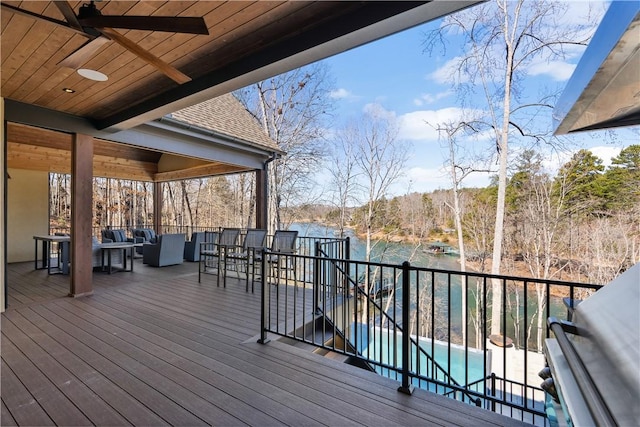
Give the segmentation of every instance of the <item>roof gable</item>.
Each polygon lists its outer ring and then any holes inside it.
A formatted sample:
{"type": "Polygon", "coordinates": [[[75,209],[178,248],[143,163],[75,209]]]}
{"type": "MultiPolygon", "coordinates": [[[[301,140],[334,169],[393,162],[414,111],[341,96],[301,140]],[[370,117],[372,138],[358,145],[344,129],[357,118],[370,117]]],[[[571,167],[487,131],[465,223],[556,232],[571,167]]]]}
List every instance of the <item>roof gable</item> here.
{"type": "Polygon", "coordinates": [[[276,143],[265,132],[253,115],[249,113],[235,96],[229,93],[183,109],[175,112],[170,115],[172,119],[233,138],[249,144],[264,148],[280,151],[276,143]]]}

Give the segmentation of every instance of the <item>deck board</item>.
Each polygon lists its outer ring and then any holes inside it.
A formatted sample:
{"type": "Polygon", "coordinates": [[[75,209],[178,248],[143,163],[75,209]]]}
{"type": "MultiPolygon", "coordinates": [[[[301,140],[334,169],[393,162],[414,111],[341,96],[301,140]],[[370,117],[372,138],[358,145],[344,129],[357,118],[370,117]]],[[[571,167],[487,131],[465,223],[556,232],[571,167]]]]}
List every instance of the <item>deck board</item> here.
{"type": "Polygon", "coordinates": [[[24,295],[10,299],[12,305],[2,316],[2,409],[0,425],[126,425],[435,425],[520,425],[517,421],[421,390],[410,396],[397,392],[398,382],[275,340],[265,345],[256,342],[260,323],[260,287],[254,294],[245,292],[244,282],[229,278],[226,288],[216,286],[215,276],[206,276],[200,284],[197,279],[197,263],[161,268],[147,267],[137,260],[134,272],[109,275],[94,272],[94,295],[76,299],[67,297],[60,291],[68,285],[68,276],[48,276],[24,264],[9,265],[10,293],[24,295]],[[20,294],[18,287],[31,287],[20,294]],[[44,290],[36,290],[37,286],[49,286],[44,290]],[[33,279],[41,277],[42,285],[33,279]]]}
{"type": "Polygon", "coordinates": [[[54,423],[58,424],[79,425],[90,425],[91,423],[73,403],[73,402],[64,396],[59,388],[54,384],[27,358],[23,355],[17,347],[9,340],[2,341],[2,357],[6,361],[7,365],[11,367],[17,378],[30,392],[32,398],[36,400],[54,423]]]}
{"type": "MultiPolygon", "coordinates": [[[[102,400],[133,424],[142,425],[155,425],[162,424],[163,420],[133,398],[120,387],[116,385],[79,358],[50,337],[46,336],[38,340],[39,345],[51,355],[60,355],[57,359],[70,373],[102,400]]],[[[31,335],[37,334],[39,330],[35,325],[15,311],[5,312],[5,318],[11,318],[12,321],[21,326],[22,330],[31,335]]],[[[3,327],[6,323],[6,319],[3,319],[3,327]]],[[[41,423],[45,426],[49,423],[41,423]]]]}
{"type": "MultiPolygon", "coordinates": [[[[20,381],[12,369],[6,363],[3,356],[1,371],[1,384],[2,402],[7,408],[11,408],[10,413],[13,419],[20,425],[30,426],[43,425],[52,425],[53,422],[39,404],[36,399],[20,381]]],[[[3,337],[3,354],[4,352],[4,335],[3,337]]],[[[2,419],[0,424],[4,425],[4,419],[2,419]]]]}
{"type": "Polygon", "coordinates": [[[126,420],[113,409],[96,396],[89,388],[77,379],[69,380],[69,372],[44,350],[19,331],[20,321],[16,315],[17,324],[7,320],[3,323],[3,331],[6,335],[25,356],[29,358],[40,371],[49,375],[48,379],[72,402],[79,408],[81,412],[89,417],[92,424],[99,425],[122,425],[127,424],[126,420]]]}
{"type": "Polygon", "coordinates": [[[10,412],[3,401],[1,402],[0,415],[0,420],[3,426],[17,426],[17,424],[15,420],[12,416],[10,412]]]}
{"type": "Polygon", "coordinates": [[[125,353],[120,348],[111,346],[92,335],[84,331],[75,324],[56,314],[50,306],[37,306],[31,308],[41,319],[38,324],[43,330],[72,352],[92,366],[95,370],[119,385],[126,391],[134,396],[147,407],[153,408],[157,415],[170,424],[177,425],[203,425],[207,423],[192,412],[193,406],[189,405],[194,396],[190,393],[179,388],[160,374],[146,367],[125,353]]]}

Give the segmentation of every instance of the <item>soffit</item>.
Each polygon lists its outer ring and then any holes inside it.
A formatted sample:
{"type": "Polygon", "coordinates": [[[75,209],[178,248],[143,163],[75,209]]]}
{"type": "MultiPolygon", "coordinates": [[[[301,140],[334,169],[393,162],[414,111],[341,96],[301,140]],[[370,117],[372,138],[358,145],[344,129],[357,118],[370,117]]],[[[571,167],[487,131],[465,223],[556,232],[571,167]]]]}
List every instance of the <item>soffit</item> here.
{"type": "MultiPolygon", "coordinates": [[[[93,171],[95,176],[143,181],[169,181],[243,172],[253,169],[241,165],[182,156],[146,149],[102,139],[94,139],[93,171]]],[[[72,135],[61,132],[12,123],[7,124],[7,167],[10,168],[60,173],[71,173],[71,157],[72,135]]]]}
{"type": "Polygon", "coordinates": [[[640,1],[626,2],[616,1],[611,4],[560,98],[553,113],[555,134],[565,134],[573,132],[602,129],[640,124],[640,1]]]}

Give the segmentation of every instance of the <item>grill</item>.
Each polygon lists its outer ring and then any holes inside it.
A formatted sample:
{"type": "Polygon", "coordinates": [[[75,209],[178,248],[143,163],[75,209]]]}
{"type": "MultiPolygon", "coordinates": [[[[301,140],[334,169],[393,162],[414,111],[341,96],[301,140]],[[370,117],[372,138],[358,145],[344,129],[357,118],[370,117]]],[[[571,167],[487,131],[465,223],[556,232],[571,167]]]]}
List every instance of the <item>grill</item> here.
{"type": "Polygon", "coordinates": [[[570,321],[559,321],[552,317],[548,319],[548,324],[555,337],[545,340],[545,354],[548,367],[540,373],[544,380],[542,387],[547,393],[547,414],[552,425],[599,426],[603,425],[640,426],[640,262],[583,302],[570,302],[570,321]]]}

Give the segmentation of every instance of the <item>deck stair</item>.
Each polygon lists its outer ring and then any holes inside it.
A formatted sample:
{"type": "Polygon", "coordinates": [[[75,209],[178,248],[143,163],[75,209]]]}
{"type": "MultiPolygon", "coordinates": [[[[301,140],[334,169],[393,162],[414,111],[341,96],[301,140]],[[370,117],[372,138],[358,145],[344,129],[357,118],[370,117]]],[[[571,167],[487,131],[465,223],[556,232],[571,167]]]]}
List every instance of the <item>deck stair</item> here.
{"type": "Polygon", "coordinates": [[[320,316],[313,320],[307,322],[304,326],[300,326],[296,331],[296,336],[300,337],[304,334],[303,340],[282,336],[277,341],[317,354],[326,358],[334,360],[371,371],[376,371],[367,362],[355,356],[346,355],[340,352],[331,350],[333,348],[346,349],[350,352],[356,352],[351,344],[345,341],[342,331],[338,330],[330,321],[324,316],[320,316]]]}

